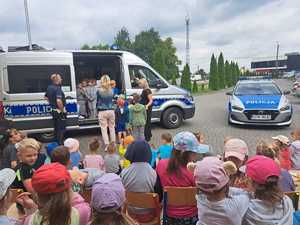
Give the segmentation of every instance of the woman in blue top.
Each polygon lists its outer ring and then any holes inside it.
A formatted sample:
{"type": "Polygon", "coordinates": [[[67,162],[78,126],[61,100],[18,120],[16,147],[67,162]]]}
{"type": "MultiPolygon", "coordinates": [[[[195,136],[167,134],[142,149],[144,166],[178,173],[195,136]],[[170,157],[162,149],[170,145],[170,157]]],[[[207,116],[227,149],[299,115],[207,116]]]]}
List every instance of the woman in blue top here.
{"type": "Polygon", "coordinates": [[[115,132],[115,113],[113,107],[113,92],[111,87],[110,78],[108,75],[103,75],[100,80],[100,87],[97,92],[97,107],[99,123],[101,130],[103,141],[104,142],[106,146],[108,146],[110,142],[114,142],[116,141],[115,132]],[[109,128],[110,140],[109,142],[109,138],[108,135],[107,128],[109,128]]]}

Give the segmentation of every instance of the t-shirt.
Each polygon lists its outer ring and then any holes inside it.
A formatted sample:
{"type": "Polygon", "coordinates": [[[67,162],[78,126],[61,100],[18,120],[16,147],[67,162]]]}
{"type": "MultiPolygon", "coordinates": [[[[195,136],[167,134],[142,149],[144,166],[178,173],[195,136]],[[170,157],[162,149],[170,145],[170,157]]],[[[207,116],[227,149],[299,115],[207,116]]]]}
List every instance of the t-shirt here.
{"type": "Polygon", "coordinates": [[[158,151],[158,152],[160,155],[160,159],[167,159],[171,157],[172,149],[173,149],[172,145],[168,144],[163,145],[159,146],[158,151]]]}
{"type": "MultiPolygon", "coordinates": [[[[195,187],[195,182],[193,174],[184,166],[183,165],[180,169],[181,176],[177,176],[175,173],[171,174],[167,174],[167,168],[169,160],[170,159],[162,159],[164,160],[160,160],[156,168],[156,171],[160,179],[160,180],[162,187],[168,186],[175,187],[195,187]]],[[[168,206],[167,213],[169,217],[181,218],[192,217],[197,215],[197,207],[176,207],[168,206]]]]}
{"type": "Polygon", "coordinates": [[[196,225],[219,225],[223,224],[230,225],[241,225],[244,216],[248,208],[249,203],[250,199],[250,195],[247,192],[237,188],[231,187],[229,191],[228,197],[222,200],[214,202],[208,200],[205,194],[198,194],[197,197],[198,216],[199,220],[196,225]]]}
{"type": "Polygon", "coordinates": [[[17,150],[15,146],[15,144],[10,143],[4,148],[3,153],[3,158],[2,162],[3,162],[2,168],[11,168],[11,162],[14,161],[18,161],[17,154],[17,150]]]}
{"type": "Polygon", "coordinates": [[[281,169],[281,172],[279,181],[279,185],[282,191],[285,192],[290,192],[295,191],[295,185],[293,179],[291,175],[287,170],[283,169],[281,169]]]}
{"type": "Polygon", "coordinates": [[[4,215],[1,215],[0,218],[0,225],[15,225],[19,224],[18,221],[12,218],[10,218],[4,215]]]}
{"type": "Polygon", "coordinates": [[[37,159],[35,163],[32,167],[36,170],[38,169],[43,165],[44,165],[46,159],[46,155],[42,153],[39,153],[37,159]]]}
{"type": "Polygon", "coordinates": [[[71,166],[72,168],[75,167],[79,167],[79,165],[81,158],[81,154],[78,152],[71,152],[70,155],[71,166]]]}
{"type": "Polygon", "coordinates": [[[86,155],[83,162],[84,166],[84,168],[94,168],[102,170],[105,170],[105,167],[103,157],[100,155],[86,155]]]}
{"type": "Polygon", "coordinates": [[[15,169],[16,173],[16,177],[12,185],[13,188],[20,189],[24,189],[22,190],[27,191],[25,187],[24,186],[23,181],[29,179],[31,179],[33,175],[34,171],[33,167],[22,162],[18,164],[15,169]]]}
{"type": "Polygon", "coordinates": [[[49,103],[52,109],[57,109],[57,99],[61,99],[64,105],[66,104],[65,95],[63,91],[62,90],[61,85],[56,85],[53,84],[49,85],[45,94],[49,101],[49,103]]]}
{"type": "Polygon", "coordinates": [[[280,167],[287,170],[290,170],[292,166],[291,159],[291,154],[289,148],[284,148],[286,149],[281,150],[279,154],[280,167]]]}
{"type": "Polygon", "coordinates": [[[108,173],[118,173],[120,168],[120,156],[116,154],[106,154],[104,157],[105,166],[107,174],[108,173]]]}

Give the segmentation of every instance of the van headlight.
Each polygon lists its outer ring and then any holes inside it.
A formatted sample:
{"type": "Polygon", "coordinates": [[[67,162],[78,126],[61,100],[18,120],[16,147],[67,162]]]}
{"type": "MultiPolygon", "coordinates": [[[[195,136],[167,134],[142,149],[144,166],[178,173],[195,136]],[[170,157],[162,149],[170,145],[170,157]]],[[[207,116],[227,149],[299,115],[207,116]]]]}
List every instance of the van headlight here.
{"type": "Polygon", "coordinates": [[[193,95],[192,97],[191,93],[189,93],[186,95],[186,99],[191,102],[195,101],[194,100],[193,95]]]}

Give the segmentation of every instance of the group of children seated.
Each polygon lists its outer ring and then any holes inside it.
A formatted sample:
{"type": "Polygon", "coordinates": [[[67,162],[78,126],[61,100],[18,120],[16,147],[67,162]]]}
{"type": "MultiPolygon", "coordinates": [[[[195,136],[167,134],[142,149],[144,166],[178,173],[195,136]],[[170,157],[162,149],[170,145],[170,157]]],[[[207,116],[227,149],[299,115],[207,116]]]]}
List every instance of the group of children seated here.
{"type": "MultiPolygon", "coordinates": [[[[78,108],[80,119],[88,118],[93,119],[97,118],[97,108],[96,110],[97,96],[98,85],[96,79],[83,79],[77,86],[77,91],[76,89],[77,94],[77,98],[78,108]]],[[[111,80],[111,85],[114,95],[114,96],[118,96],[120,94],[120,90],[117,88],[115,80],[111,80]]]]}
{"type": "Polygon", "coordinates": [[[163,192],[165,187],[193,187],[197,189],[196,199],[197,203],[193,206],[176,206],[168,205],[162,216],[162,223],[172,225],[222,225],[264,225],[275,224],[279,225],[300,224],[297,220],[298,214],[294,209],[291,199],[283,193],[294,191],[295,187],[290,171],[300,169],[300,128],[293,131],[290,138],[280,135],[273,137],[273,143],[262,142],[257,144],[256,154],[250,158],[248,154],[249,150],[247,145],[243,140],[232,137],[225,138],[223,155],[212,156],[209,145],[206,144],[204,135],[200,133],[194,134],[186,131],[178,133],[173,137],[168,133],[161,134],[161,144],[157,149],[141,138],[136,139],[130,135],[124,137],[120,144],[110,143],[105,152],[99,140],[95,139],[89,143],[89,153],[84,156],[79,150],[80,146],[79,141],[73,138],[66,139],[63,146],[53,143],[46,145],[45,149],[46,155],[42,150],[42,145],[33,138],[28,138],[12,128],[9,132],[9,143],[4,150],[3,155],[2,169],[0,173],[0,224],[51,225],[121,225],[145,223],[153,221],[156,215],[157,210],[131,206],[126,204],[126,213],[122,209],[126,201],[125,192],[152,193],[158,193],[162,205],[167,203],[163,192]],[[11,189],[17,189],[19,193],[14,202],[10,202],[11,189]],[[86,202],[81,195],[86,190],[91,190],[90,202],[86,202]]]}

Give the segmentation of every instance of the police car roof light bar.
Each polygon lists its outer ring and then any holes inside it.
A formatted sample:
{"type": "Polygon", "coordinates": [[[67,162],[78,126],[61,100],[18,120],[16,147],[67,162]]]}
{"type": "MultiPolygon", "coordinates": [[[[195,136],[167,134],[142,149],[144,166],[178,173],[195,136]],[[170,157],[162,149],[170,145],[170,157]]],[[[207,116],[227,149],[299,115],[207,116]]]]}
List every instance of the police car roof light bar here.
{"type": "Polygon", "coordinates": [[[271,80],[272,78],[272,76],[242,76],[238,79],[241,80],[271,80]]]}

